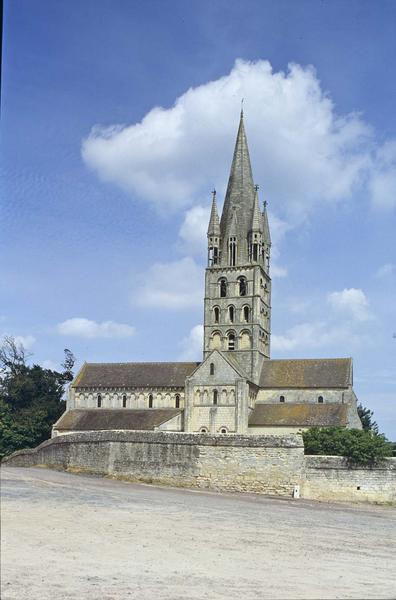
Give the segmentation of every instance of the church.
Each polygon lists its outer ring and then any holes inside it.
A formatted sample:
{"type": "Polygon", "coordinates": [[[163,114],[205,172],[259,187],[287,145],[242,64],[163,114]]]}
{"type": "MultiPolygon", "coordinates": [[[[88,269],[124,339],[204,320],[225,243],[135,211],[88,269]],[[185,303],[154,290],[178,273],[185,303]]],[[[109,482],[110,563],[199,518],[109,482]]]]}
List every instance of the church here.
{"type": "Polygon", "coordinates": [[[270,233],[266,204],[260,209],[258,186],[254,184],[242,112],[221,219],[217,209],[216,192],[212,193],[212,205],[208,231],[208,260],[205,277],[203,362],[103,363],[85,363],[69,387],[66,411],[53,427],[53,436],[86,431],[121,430],[142,430],[220,434],[282,434],[299,432],[313,426],[362,427],[357,410],[357,399],[353,389],[352,358],[277,360],[270,357],[271,316],[270,233]]]}

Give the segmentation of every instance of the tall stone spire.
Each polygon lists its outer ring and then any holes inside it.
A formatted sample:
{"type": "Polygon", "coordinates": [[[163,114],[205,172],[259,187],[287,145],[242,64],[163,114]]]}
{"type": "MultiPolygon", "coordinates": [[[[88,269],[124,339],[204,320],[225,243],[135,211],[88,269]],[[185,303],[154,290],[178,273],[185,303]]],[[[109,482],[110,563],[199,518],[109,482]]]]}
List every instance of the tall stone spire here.
{"type": "Polygon", "coordinates": [[[210,219],[207,234],[209,236],[220,236],[220,224],[216,200],[216,192],[217,191],[213,190],[212,195],[212,205],[210,219]]]}
{"type": "Polygon", "coordinates": [[[251,226],[255,195],[255,190],[253,180],[249,153],[243,118],[243,112],[241,112],[240,120],[231,168],[223,209],[220,226],[221,230],[223,249],[223,256],[227,256],[227,238],[229,230],[231,226],[231,222],[235,217],[238,224],[238,255],[240,261],[245,262],[248,260],[248,251],[247,242],[248,236],[251,226]]]}

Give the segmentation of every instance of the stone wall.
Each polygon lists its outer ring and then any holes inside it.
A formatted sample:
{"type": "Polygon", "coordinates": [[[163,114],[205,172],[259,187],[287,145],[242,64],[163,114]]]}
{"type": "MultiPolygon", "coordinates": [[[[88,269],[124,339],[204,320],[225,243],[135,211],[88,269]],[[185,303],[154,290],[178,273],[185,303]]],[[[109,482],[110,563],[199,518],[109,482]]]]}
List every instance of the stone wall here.
{"type": "Polygon", "coordinates": [[[396,503],[396,459],[388,459],[375,468],[349,468],[343,458],[328,456],[305,456],[301,436],[297,435],[272,436],[268,435],[204,435],[183,433],[110,431],[106,432],[88,432],[59,436],[43,443],[35,449],[18,451],[3,461],[10,466],[28,466],[43,465],[53,468],[74,470],[112,476],[156,484],[228,491],[239,491],[291,497],[295,485],[299,485],[301,498],[328,501],[396,503]]]}
{"type": "Polygon", "coordinates": [[[301,497],[329,501],[373,502],[380,503],[396,503],[396,458],[388,458],[375,468],[363,467],[348,467],[344,458],[337,456],[305,456],[305,466],[301,486],[301,497]]]}
{"type": "Polygon", "coordinates": [[[104,475],[111,475],[135,480],[175,486],[206,488],[220,490],[253,492],[286,496],[291,496],[294,485],[298,484],[304,459],[301,436],[271,436],[207,435],[159,432],[137,432],[90,432],[59,436],[43,443],[36,449],[16,452],[4,462],[10,465],[19,466],[44,465],[55,468],[77,470],[104,475]]]}

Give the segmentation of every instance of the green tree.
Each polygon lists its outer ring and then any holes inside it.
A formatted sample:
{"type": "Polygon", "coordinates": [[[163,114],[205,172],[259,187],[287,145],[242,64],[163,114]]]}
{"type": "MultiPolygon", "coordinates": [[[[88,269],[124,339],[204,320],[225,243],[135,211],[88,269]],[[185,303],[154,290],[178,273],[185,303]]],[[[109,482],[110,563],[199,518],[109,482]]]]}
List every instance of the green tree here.
{"type": "Polygon", "coordinates": [[[371,431],[377,434],[379,431],[378,425],[372,418],[374,414],[371,410],[362,406],[360,403],[357,408],[358,413],[364,430],[371,431]]]}
{"type": "Polygon", "coordinates": [[[324,455],[335,455],[345,457],[351,465],[373,465],[387,457],[392,456],[392,443],[387,440],[385,436],[369,430],[347,429],[340,427],[313,427],[303,433],[303,438],[305,450],[305,454],[324,455]]]}
{"type": "Polygon", "coordinates": [[[17,344],[12,337],[5,337],[0,348],[0,458],[18,449],[35,446],[51,436],[51,428],[53,424],[65,410],[65,403],[63,399],[66,384],[72,380],[73,376],[72,371],[75,360],[70,350],[65,349],[65,358],[61,372],[43,368],[38,365],[28,366],[27,361],[28,356],[23,346],[17,344]]]}

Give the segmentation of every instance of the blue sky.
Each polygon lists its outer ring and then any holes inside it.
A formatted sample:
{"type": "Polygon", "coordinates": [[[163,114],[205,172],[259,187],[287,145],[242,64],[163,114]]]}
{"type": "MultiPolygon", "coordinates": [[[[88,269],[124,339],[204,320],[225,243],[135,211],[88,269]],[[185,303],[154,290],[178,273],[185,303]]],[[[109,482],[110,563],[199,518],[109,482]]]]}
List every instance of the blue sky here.
{"type": "Polygon", "coordinates": [[[216,186],[221,200],[228,175],[242,96],[254,175],[269,206],[273,240],[273,289],[272,358],[354,356],[355,391],[362,402],[374,410],[381,429],[396,440],[396,330],[395,305],[396,281],[395,219],[396,203],[396,82],[394,75],[396,5],[393,1],[207,2],[93,1],[7,0],[5,6],[2,100],[2,200],[0,333],[20,336],[30,348],[35,362],[58,366],[66,346],[82,361],[172,360],[200,358],[205,233],[211,189],[216,186]]]}

